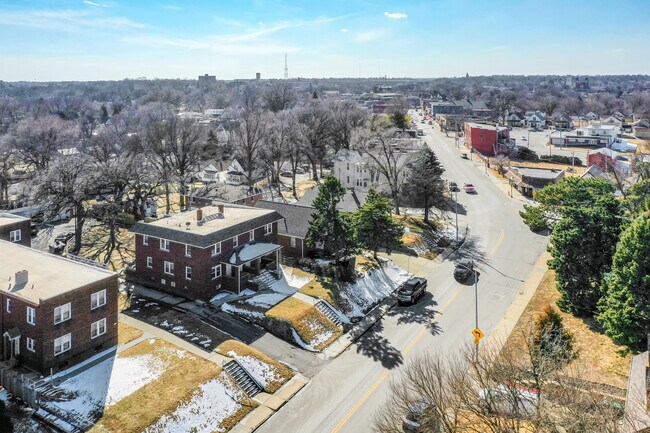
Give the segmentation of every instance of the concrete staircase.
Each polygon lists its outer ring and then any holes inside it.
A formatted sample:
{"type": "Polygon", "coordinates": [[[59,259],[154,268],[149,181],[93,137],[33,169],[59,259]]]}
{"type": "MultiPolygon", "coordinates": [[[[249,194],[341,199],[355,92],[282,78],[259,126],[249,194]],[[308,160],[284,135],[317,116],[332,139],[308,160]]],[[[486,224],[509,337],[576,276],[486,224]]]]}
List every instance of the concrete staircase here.
{"type": "Polygon", "coordinates": [[[248,373],[237,361],[233,360],[224,365],[224,369],[229,376],[233,379],[241,390],[250,398],[252,398],[263,390],[262,388],[248,373]]]}
{"type": "Polygon", "coordinates": [[[254,282],[258,287],[258,291],[261,291],[270,289],[271,285],[277,281],[276,277],[268,270],[264,270],[257,276],[250,281],[254,282]]]}
{"type": "Polygon", "coordinates": [[[338,326],[342,326],[342,323],[338,315],[327,303],[322,301],[318,301],[314,306],[321,312],[332,322],[338,326]]]}

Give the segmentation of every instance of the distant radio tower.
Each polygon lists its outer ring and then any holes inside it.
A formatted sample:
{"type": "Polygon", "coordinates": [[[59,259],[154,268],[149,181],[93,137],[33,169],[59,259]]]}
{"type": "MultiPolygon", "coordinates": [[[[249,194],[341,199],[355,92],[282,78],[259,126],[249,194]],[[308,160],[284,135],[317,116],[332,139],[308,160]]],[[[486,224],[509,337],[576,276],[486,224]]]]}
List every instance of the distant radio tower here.
{"type": "Polygon", "coordinates": [[[284,74],[284,78],[285,80],[289,78],[288,71],[287,57],[287,53],[285,53],[285,61],[284,74]]]}

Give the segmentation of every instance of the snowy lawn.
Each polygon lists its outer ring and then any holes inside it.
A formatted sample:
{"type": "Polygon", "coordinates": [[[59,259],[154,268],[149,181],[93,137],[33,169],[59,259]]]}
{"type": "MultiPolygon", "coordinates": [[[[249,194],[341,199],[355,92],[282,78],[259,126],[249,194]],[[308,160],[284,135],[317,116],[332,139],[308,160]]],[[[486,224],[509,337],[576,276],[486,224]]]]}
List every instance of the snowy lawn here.
{"type": "MultiPolygon", "coordinates": [[[[155,339],[149,339],[120,353],[114,362],[109,382],[107,396],[104,401],[105,407],[104,413],[91,432],[102,433],[106,430],[117,432],[141,432],[150,426],[154,425],[162,418],[175,412],[183,402],[188,401],[199,390],[199,386],[209,382],[217,377],[221,371],[218,365],[198,357],[167,342],[155,339]],[[112,391],[113,382],[117,387],[112,391]]],[[[80,394],[90,395],[89,390],[93,388],[99,376],[89,378],[84,385],[77,379],[77,387],[86,386],[86,390],[80,394]]]]}
{"type": "Polygon", "coordinates": [[[265,316],[287,322],[295,329],[294,339],[297,344],[308,350],[315,351],[322,351],[342,334],[342,329],[334,324],[312,305],[293,297],[286,299],[268,311],[265,316]]]}
{"type": "Polygon", "coordinates": [[[285,365],[267,356],[261,352],[238,341],[234,340],[229,340],[217,346],[217,352],[235,359],[261,384],[266,392],[273,393],[288,380],[293,376],[293,372],[285,365]]]}

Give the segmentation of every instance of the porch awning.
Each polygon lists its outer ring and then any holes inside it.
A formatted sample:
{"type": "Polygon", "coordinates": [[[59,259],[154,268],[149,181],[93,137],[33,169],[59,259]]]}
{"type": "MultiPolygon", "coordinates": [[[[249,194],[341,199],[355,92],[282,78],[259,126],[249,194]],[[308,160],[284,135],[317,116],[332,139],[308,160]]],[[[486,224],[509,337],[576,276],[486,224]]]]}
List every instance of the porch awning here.
{"type": "Polygon", "coordinates": [[[249,243],[237,248],[228,254],[222,259],[222,263],[224,263],[237,266],[250,261],[264,256],[281,249],[281,246],[273,243],[253,242],[254,243],[249,243]]]}
{"type": "Polygon", "coordinates": [[[21,333],[19,329],[20,328],[14,327],[4,333],[3,335],[11,340],[12,340],[21,336],[21,333]]]}

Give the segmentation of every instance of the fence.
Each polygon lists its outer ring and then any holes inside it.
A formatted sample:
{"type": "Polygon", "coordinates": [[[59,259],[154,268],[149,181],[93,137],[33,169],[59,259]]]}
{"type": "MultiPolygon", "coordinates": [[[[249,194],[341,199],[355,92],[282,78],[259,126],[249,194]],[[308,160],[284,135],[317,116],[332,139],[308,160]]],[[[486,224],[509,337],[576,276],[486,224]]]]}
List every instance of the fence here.
{"type": "Polygon", "coordinates": [[[38,409],[39,407],[38,395],[36,390],[37,382],[24,375],[13,370],[7,367],[0,367],[0,386],[6,389],[8,392],[24,401],[33,408],[38,409]]]}
{"type": "Polygon", "coordinates": [[[108,269],[108,263],[104,263],[89,259],[83,257],[68,253],[66,257],[74,261],[78,262],[92,266],[101,268],[106,269],[108,269]]]}

